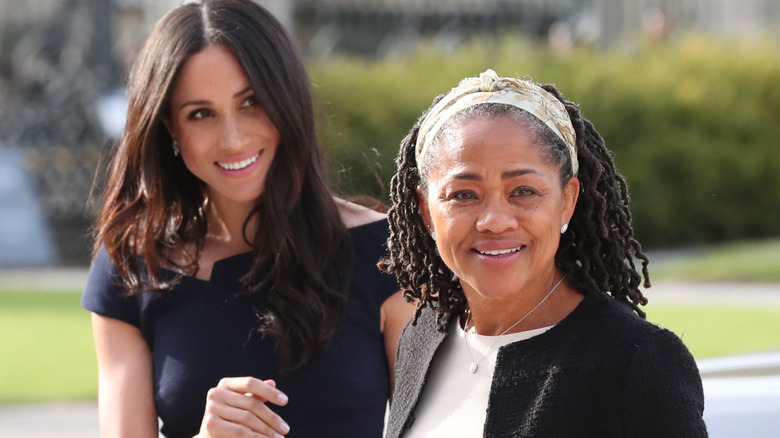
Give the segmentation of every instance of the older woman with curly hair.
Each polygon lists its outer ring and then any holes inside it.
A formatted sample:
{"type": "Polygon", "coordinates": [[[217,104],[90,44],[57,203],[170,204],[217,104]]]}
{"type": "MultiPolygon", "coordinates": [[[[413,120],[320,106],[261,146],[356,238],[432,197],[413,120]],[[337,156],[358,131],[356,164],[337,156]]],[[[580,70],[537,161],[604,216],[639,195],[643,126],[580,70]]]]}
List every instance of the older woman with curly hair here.
{"type": "Polygon", "coordinates": [[[677,335],[647,322],[641,307],[648,302],[639,289],[643,279],[649,287],[648,261],[632,231],[627,187],[601,137],[575,104],[564,99],[555,87],[513,78],[502,78],[490,69],[478,77],[465,79],[446,95],[439,97],[402,142],[392,189],[390,256],[381,266],[396,275],[408,300],[418,302],[415,319],[402,334],[396,369],[396,384],[388,425],[388,437],[704,437],[702,384],[694,360],[677,335]]]}

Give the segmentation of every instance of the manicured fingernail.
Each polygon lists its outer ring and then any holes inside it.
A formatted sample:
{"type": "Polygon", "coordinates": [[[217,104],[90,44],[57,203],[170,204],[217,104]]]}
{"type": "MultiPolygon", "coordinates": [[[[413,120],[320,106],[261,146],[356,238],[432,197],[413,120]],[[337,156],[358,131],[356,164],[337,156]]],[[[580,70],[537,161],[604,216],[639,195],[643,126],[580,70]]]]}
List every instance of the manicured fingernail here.
{"type": "Polygon", "coordinates": [[[290,431],[290,428],[288,424],[284,422],[282,422],[280,426],[280,427],[282,430],[282,432],[287,433],[290,431]]]}
{"type": "Polygon", "coordinates": [[[277,433],[274,433],[274,438],[284,438],[283,436],[277,433]]]}
{"type": "Polygon", "coordinates": [[[281,403],[287,403],[288,399],[288,396],[285,395],[280,393],[277,397],[277,400],[281,403]]]}

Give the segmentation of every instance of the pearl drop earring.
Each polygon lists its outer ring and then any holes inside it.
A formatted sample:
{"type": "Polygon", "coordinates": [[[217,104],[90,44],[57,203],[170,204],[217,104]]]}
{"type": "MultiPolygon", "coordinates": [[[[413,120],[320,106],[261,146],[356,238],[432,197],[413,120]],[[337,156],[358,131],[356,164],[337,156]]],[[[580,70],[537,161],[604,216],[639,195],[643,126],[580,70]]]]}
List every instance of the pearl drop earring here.
{"type": "Polygon", "coordinates": [[[561,230],[560,229],[561,234],[563,234],[567,231],[568,227],[568,223],[566,223],[562,225],[561,230]]]}

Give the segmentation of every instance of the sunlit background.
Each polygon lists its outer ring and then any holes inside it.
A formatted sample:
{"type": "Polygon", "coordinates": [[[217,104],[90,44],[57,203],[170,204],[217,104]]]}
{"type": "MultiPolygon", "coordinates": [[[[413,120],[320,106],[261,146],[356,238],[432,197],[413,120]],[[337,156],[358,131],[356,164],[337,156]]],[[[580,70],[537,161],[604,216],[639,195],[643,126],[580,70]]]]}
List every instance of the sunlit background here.
{"type": "MultiPolygon", "coordinates": [[[[434,95],[446,91],[460,79],[492,67],[504,75],[529,76],[540,82],[553,82],[597,124],[633,189],[637,231],[647,247],[665,247],[780,235],[778,196],[780,161],[776,152],[778,101],[780,2],[767,0],[555,0],[364,0],[263,1],[291,31],[308,61],[319,103],[322,141],[328,149],[334,184],[346,195],[369,194],[384,200],[397,145],[434,95]]],[[[88,263],[90,242],[87,230],[99,201],[89,197],[99,158],[123,127],[123,85],[130,65],[154,22],[178,0],[0,0],[0,171],[0,266],[82,266],[88,263]]]]}
{"type": "MultiPolygon", "coordinates": [[[[297,41],[312,78],[320,139],[326,151],[334,189],[344,196],[370,196],[384,203],[399,143],[436,94],[445,92],[461,78],[492,68],[505,76],[518,76],[556,84],[569,99],[577,102],[603,135],[631,189],[635,230],[652,260],[649,318],[679,333],[697,359],[780,349],[780,122],[780,0],[270,0],[261,2],[280,19],[297,41]]],[[[123,86],[131,63],[154,23],[179,0],[0,0],[0,331],[0,423],[11,421],[7,403],[95,399],[95,368],[87,313],[79,308],[78,296],[90,258],[90,226],[101,199],[90,191],[102,181],[95,173],[100,159],[122,131],[125,101],[123,86]]]]}

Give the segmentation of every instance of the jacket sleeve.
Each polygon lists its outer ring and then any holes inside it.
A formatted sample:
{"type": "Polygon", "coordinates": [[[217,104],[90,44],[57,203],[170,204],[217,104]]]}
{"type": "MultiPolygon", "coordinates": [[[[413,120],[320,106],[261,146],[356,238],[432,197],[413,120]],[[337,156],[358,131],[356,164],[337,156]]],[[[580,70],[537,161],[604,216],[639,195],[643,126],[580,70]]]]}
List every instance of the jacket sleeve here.
{"type": "Polygon", "coordinates": [[[680,339],[672,332],[658,328],[639,348],[628,370],[626,390],[624,397],[626,437],[708,437],[703,419],[704,399],[701,378],[694,359],[680,339]]]}

